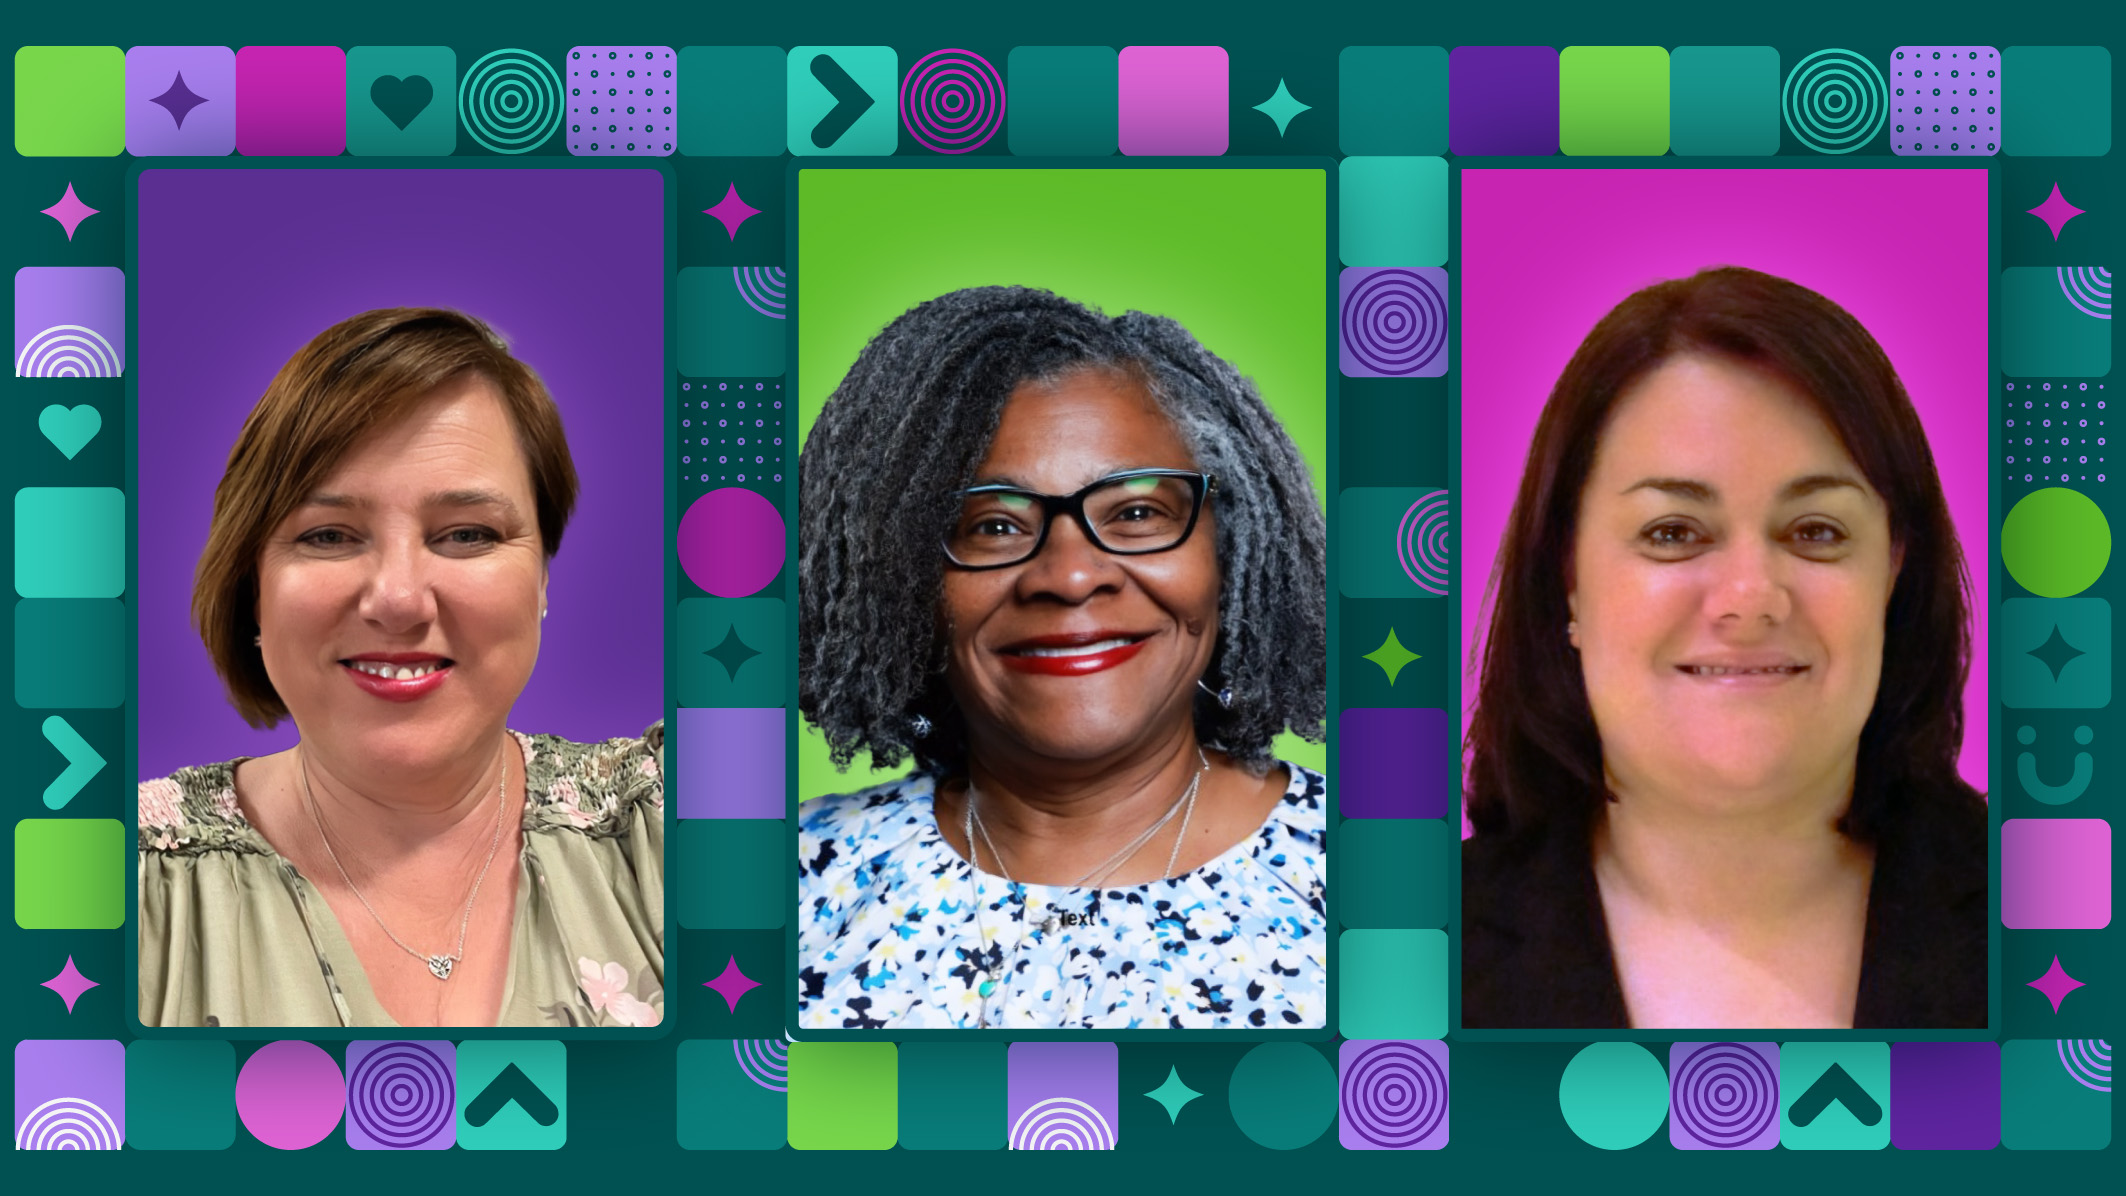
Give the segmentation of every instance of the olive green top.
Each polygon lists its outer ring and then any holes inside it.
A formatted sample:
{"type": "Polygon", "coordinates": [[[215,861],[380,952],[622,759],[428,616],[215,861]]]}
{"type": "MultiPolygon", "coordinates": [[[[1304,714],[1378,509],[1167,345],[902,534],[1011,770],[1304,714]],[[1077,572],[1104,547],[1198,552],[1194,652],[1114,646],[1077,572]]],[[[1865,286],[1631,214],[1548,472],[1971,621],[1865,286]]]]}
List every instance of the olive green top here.
{"type": "MultiPolygon", "coordinates": [[[[316,888],[267,842],[241,813],[232,781],[241,759],[179,771],[139,786],[139,1015],[144,1026],[299,1027],[391,1027],[397,1024],[379,1003],[335,915],[316,888]]],[[[496,1025],[513,1027],[656,1026],[664,1016],[664,725],[659,722],[641,738],[582,744],[546,735],[515,735],[523,750],[527,784],[509,973],[496,1025]]]]}

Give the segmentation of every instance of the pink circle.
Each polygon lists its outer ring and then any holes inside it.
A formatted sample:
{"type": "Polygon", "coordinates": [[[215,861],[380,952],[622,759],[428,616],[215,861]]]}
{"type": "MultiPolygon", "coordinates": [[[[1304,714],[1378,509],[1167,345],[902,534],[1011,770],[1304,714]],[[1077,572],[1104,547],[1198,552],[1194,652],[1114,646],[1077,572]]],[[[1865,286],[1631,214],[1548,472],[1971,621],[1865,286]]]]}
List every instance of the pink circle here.
{"type": "Polygon", "coordinates": [[[678,557],[688,577],[701,589],[719,597],[741,597],[754,594],[772,582],[786,561],[785,525],[781,514],[769,500],[753,491],[737,487],[726,487],[708,492],[690,506],[680,521],[677,540],[678,557]]]}
{"type": "Polygon", "coordinates": [[[294,1040],[272,1042],[250,1056],[239,1074],[235,1091],[236,1108],[246,1128],[265,1145],[284,1150],[301,1150],[319,1143],[338,1126],[344,1110],[345,1086],[340,1068],[329,1053],[313,1043],[294,1040]]]}

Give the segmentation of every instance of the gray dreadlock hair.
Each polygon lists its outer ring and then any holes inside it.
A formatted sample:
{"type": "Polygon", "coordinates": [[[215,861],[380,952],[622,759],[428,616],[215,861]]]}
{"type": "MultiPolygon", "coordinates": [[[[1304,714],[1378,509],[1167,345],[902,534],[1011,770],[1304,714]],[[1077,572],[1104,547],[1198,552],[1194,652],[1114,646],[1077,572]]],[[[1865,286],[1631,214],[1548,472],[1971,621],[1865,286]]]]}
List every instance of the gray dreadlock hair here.
{"type": "Polygon", "coordinates": [[[1224,582],[1210,674],[1233,690],[1230,709],[1198,693],[1194,714],[1199,738],[1257,774],[1268,767],[1273,737],[1288,727],[1316,743],[1323,739],[1326,710],[1326,528],[1305,461],[1251,383],[1172,320],[1135,311],[1112,318],[1044,290],[980,286],[946,294],[902,313],[870,342],[825,405],[801,452],[799,478],[799,710],[826,737],[838,768],[867,748],[876,768],[893,768],[911,753],[922,770],[950,775],[965,768],[964,726],[944,679],[947,648],[938,617],[946,562],[941,541],[998,427],[1006,401],[1022,382],[1050,382],[1086,368],[1122,372],[1142,383],[1176,425],[1201,469],[1219,478],[1216,529],[1224,582]],[[917,715],[932,725],[919,739],[910,727],[917,715]]]}

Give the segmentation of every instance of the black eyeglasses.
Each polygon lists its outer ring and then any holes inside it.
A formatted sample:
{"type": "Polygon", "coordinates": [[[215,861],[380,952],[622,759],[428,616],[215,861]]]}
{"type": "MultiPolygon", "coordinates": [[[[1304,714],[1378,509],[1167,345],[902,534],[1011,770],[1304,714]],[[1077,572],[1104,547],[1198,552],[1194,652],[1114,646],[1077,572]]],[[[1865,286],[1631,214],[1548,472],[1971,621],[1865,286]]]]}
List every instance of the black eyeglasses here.
{"type": "Polygon", "coordinates": [[[1057,516],[1068,513],[1096,547],[1115,555],[1142,555],[1168,551],[1182,545],[1193,531],[1206,499],[1216,493],[1216,478],[1200,472],[1166,469],[1141,469],[1109,475],[1068,496],[1053,496],[1006,485],[982,485],[960,492],[961,507],[943,545],[949,559],[964,570],[995,569],[1023,563],[1039,553],[1057,516]]]}

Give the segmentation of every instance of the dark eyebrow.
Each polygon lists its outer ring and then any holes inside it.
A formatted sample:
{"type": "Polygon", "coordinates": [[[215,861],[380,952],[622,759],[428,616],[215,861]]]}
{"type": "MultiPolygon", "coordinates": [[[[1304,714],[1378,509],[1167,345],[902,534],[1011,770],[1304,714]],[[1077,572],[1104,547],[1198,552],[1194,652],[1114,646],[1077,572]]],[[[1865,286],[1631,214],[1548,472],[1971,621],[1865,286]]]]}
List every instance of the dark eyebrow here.
{"type": "Polygon", "coordinates": [[[1629,494],[1641,489],[1650,489],[1690,501],[1708,503],[1715,500],[1717,491],[1707,483],[1686,479],[1653,477],[1643,479],[1624,489],[1619,495],[1629,494]]]}
{"type": "MultiPolygon", "coordinates": [[[[514,501],[500,491],[480,488],[469,488],[429,493],[422,500],[423,506],[459,508],[481,506],[497,506],[514,513],[517,507],[514,501]]],[[[370,505],[364,500],[344,493],[321,492],[311,496],[302,504],[307,507],[324,507],[336,509],[362,509],[370,505]]]]}
{"type": "MultiPolygon", "coordinates": [[[[1710,503],[1717,501],[1718,492],[1711,484],[1689,479],[1655,477],[1641,480],[1619,493],[1628,494],[1641,489],[1650,489],[1691,502],[1710,503]]],[[[1798,500],[1829,489],[1850,488],[1865,494],[1868,490],[1859,480],[1843,474],[1815,474],[1796,479],[1783,487],[1779,495],[1780,502],[1798,500]]]]}
{"type": "Polygon", "coordinates": [[[1781,492],[1782,501],[1806,497],[1828,489],[1841,488],[1851,488],[1865,495],[1868,488],[1857,479],[1841,474],[1819,474],[1803,477],[1789,483],[1781,492]]]}

